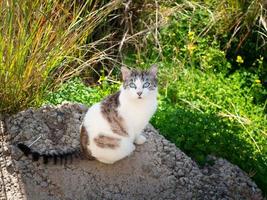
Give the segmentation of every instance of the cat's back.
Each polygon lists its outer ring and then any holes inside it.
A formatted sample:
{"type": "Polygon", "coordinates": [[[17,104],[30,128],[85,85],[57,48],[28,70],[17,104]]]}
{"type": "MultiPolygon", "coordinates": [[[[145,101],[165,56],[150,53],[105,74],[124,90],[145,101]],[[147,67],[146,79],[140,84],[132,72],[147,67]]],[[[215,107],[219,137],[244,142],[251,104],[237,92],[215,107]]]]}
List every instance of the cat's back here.
{"type": "Polygon", "coordinates": [[[88,110],[85,116],[83,124],[89,131],[89,129],[93,132],[97,132],[101,131],[106,132],[111,132],[110,125],[111,122],[109,120],[110,118],[114,118],[117,114],[116,110],[119,105],[119,101],[118,99],[120,92],[117,92],[107,97],[100,102],[97,103],[91,106],[88,110]]]}

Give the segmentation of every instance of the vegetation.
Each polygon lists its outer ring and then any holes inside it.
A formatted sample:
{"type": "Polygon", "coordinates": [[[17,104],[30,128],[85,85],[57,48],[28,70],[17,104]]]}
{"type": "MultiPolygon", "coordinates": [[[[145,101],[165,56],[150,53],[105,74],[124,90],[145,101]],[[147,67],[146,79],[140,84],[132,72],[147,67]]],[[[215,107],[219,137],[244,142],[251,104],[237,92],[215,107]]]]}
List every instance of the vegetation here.
{"type": "Polygon", "coordinates": [[[45,100],[42,104],[52,104],[57,105],[66,102],[75,102],[82,103],[89,106],[95,103],[100,101],[105,97],[119,89],[119,84],[110,84],[106,81],[103,81],[100,86],[90,87],[85,86],[81,79],[79,78],[75,78],[71,80],[70,80],[61,86],[56,92],[52,92],[47,95],[45,100]]]}
{"type": "Polygon", "coordinates": [[[105,52],[91,51],[96,47],[98,40],[88,44],[88,38],[97,26],[105,20],[105,16],[118,7],[118,0],[102,6],[97,6],[102,1],[86,1],[82,4],[77,1],[71,1],[67,0],[54,2],[47,0],[23,1],[11,0],[9,1],[1,1],[0,6],[1,13],[0,20],[0,55],[1,59],[0,64],[0,93],[1,97],[0,106],[0,112],[15,112],[31,106],[38,106],[45,92],[49,89],[73,75],[77,75],[80,71],[98,60],[103,59],[105,52]],[[85,61],[85,59],[90,53],[90,59],[85,61]]]}
{"type": "MultiPolygon", "coordinates": [[[[225,158],[245,170],[256,182],[263,191],[267,194],[267,116],[267,66],[266,37],[267,33],[265,4],[259,0],[251,1],[214,0],[170,1],[154,1],[146,0],[143,7],[153,8],[146,10],[146,21],[143,15],[127,27],[123,26],[119,51],[124,63],[130,66],[145,68],[153,63],[159,63],[159,104],[157,113],[152,120],[152,124],[165,136],[194,159],[201,165],[205,164],[207,155],[213,155],[225,158]],[[138,31],[144,28],[149,31],[141,31],[134,47],[125,43],[134,37],[129,36],[130,25],[138,31]],[[121,51],[122,46],[126,47],[121,51]]],[[[111,27],[114,21],[105,20],[100,29],[95,29],[106,15],[118,7],[116,3],[107,4],[99,2],[98,6],[92,6],[89,1],[85,4],[76,4],[66,1],[62,11],[63,5],[44,3],[51,19],[42,24],[43,13],[33,13],[24,15],[32,18],[25,18],[19,15],[21,7],[15,3],[11,7],[6,5],[1,23],[0,52],[3,58],[1,62],[0,81],[5,84],[0,86],[1,101],[0,106],[1,112],[13,112],[31,106],[50,103],[59,104],[65,101],[78,102],[91,105],[119,88],[119,64],[108,67],[104,64],[100,65],[93,69],[97,74],[98,81],[92,78],[92,63],[104,57],[105,51],[100,52],[95,49],[97,31],[101,30],[101,38],[112,32],[111,27]],[[62,14],[65,18],[57,18],[54,12],[62,13],[64,9],[68,10],[62,14]],[[102,13],[101,18],[95,18],[95,13],[102,13]],[[85,22],[95,19],[93,25],[85,22]],[[91,77],[93,80],[88,88],[88,81],[91,77]],[[38,24],[28,23],[37,19],[38,24]],[[50,89],[57,85],[57,90],[50,89]],[[17,21],[15,15],[21,17],[17,21]],[[54,23],[62,25],[54,27],[54,23]],[[11,29],[3,29],[4,25],[11,29]],[[75,37],[79,33],[83,37],[75,37]],[[69,19],[71,15],[78,16],[69,19]]],[[[118,10],[126,15],[126,9],[118,10]]],[[[105,44],[101,48],[111,48],[105,44]]]]}

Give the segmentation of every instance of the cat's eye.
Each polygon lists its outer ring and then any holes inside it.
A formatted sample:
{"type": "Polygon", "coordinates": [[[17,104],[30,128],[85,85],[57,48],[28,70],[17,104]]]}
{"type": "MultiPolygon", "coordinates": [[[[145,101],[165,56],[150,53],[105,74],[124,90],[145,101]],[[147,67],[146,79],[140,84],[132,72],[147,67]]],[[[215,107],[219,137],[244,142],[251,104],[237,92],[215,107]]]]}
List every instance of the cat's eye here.
{"type": "Polygon", "coordinates": [[[148,88],[150,84],[151,83],[147,82],[143,84],[143,88],[148,88]]]}
{"type": "Polygon", "coordinates": [[[130,83],[129,86],[131,88],[136,88],[136,85],[134,83],[130,83]]]}

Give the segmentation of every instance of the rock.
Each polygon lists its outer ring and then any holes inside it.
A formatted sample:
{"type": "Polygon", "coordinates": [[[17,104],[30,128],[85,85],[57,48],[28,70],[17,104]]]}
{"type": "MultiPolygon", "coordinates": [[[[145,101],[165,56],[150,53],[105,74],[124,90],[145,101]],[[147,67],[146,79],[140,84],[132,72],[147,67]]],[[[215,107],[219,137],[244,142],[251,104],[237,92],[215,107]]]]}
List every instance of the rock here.
{"type": "Polygon", "coordinates": [[[43,187],[47,187],[48,185],[48,183],[44,181],[42,182],[41,182],[40,186],[43,187]]]}
{"type": "Polygon", "coordinates": [[[4,156],[6,156],[10,155],[10,150],[7,146],[3,146],[2,148],[2,152],[4,156]]]}
{"type": "Polygon", "coordinates": [[[241,169],[225,160],[220,158],[210,157],[213,161],[214,165],[208,165],[201,169],[195,162],[162,136],[149,124],[144,131],[144,133],[148,139],[146,143],[137,147],[135,152],[130,156],[112,165],[108,165],[95,161],[81,160],[77,158],[71,163],[60,165],[54,165],[51,163],[44,165],[40,162],[33,163],[29,158],[21,157],[16,146],[17,142],[23,142],[26,144],[31,144],[41,135],[43,136],[31,146],[35,150],[40,150],[51,152],[57,149],[67,148],[74,148],[79,146],[79,127],[88,108],[80,104],[71,104],[67,103],[57,107],[51,106],[45,106],[36,110],[30,109],[9,117],[5,119],[8,135],[12,135],[11,140],[5,146],[11,149],[4,149],[5,154],[1,154],[0,161],[8,163],[8,169],[2,169],[3,177],[9,177],[8,179],[0,178],[0,198],[5,195],[8,199],[12,199],[11,194],[3,195],[3,191],[12,191],[17,193],[21,187],[21,195],[14,195],[18,199],[23,199],[22,197],[29,199],[51,200],[72,199],[173,199],[257,199],[263,199],[261,192],[253,181],[241,169]],[[21,186],[16,190],[7,182],[12,180],[21,186]],[[16,175],[17,180],[11,177],[16,175]],[[8,158],[11,161],[15,162],[7,162],[8,158]]]}
{"type": "Polygon", "coordinates": [[[179,169],[177,173],[177,175],[181,177],[184,176],[184,173],[182,169],[179,169]]]}

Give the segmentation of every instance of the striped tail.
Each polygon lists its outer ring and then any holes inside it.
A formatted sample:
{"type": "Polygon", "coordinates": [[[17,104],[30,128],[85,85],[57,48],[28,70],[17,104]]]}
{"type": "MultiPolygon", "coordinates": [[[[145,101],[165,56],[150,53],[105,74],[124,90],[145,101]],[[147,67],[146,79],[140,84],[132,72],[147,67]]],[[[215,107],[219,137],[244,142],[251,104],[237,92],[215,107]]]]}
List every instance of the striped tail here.
{"type": "Polygon", "coordinates": [[[52,159],[55,165],[56,163],[57,165],[57,161],[60,161],[60,164],[63,164],[63,161],[65,161],[65,165],[70,157],[71,161],[72,161],[74,155],[76,158],[79,154],[80,156],[80,148],[75,148],[77,149],[72,148],[72,149],[66,151],[62,151],[54,153],[40,153],[36,151],[33,151],[31,148],[24,144],[20,143],[16,145],[24,154],[24,155],[28,157],[30,156],[32,157],[32,161],[37,161],[41,158],[43,159],[43,163],[46,164],[48,164],[52,159]]]}

